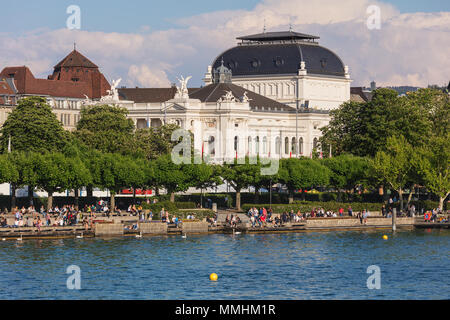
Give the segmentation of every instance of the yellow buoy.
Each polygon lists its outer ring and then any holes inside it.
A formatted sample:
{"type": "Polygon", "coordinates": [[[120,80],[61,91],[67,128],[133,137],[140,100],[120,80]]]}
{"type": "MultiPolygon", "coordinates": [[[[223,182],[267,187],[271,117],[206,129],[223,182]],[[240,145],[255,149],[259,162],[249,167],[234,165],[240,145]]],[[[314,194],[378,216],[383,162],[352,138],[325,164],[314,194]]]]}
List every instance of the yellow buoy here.
{"type": "Polygon", "coordinates": [[[216,273],[212,273],[210,276],[210,280],[213,281],[217,281],[218,279],[218,275],[216,273]]]}
{"type": "Polygon", "coordinates": [[[384,235],[383,238],[384,240],[388,240],[389,239],[387,235],[384,235]]]}

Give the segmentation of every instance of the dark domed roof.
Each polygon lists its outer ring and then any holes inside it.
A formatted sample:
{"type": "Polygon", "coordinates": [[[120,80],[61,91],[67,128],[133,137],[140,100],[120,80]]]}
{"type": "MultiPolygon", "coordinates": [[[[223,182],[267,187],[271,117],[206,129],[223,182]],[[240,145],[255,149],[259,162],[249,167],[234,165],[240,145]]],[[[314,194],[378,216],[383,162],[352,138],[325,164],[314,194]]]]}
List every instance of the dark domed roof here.
{"type": "MultiPolygon", "coordinates": [[[[237,38],[246,41],[233,48],[226,51],[217,57],[212,66],[215,69],[221,66],[221,60],[223,59],[224,65],[232,71],[233,77],[238,76],[253,76],[275,74],[297,74],[300,67],[300,62],[304,61],[308,74],[314,74],[338,76],[345,77],[345,72],[344,65],[342,61],[335,53],[313,41],[307,41],[306,37],[288,40],[284,34],[289,34],[287,33],[271,33],[267,41],[261,36],[256,35],[237,38]]],[[[311,40],[317,39],[319,37],[309,36],[311,40]]]]}

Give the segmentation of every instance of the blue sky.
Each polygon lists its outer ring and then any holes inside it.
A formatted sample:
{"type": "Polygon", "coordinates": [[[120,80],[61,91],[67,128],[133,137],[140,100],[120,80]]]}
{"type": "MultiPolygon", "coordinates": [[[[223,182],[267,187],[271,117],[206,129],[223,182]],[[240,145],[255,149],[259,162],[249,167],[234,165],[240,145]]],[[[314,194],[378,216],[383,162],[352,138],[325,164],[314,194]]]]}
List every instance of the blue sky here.
{"type": "MultiPolygon", "coordinates": [[[[15,34],[20,34],[28,31],[39,30],[43,28],[54,29],[64,28],[68,16],[65,11],[68,6],[74,4],[80,6],[82,11],[82,29],[89,31],[120,32],[126,33],[143,31],[143,26],[147,26],[152,31],[178,27],[177,19],[215,11],[228,10],[251,10],[261,1],[257,0],[230,0],[224,1],[202,0],[177,1],[171,0],[164,1],[144,0],[130,0],[126,1],[120,0],[101,1],[85,0],[52,0],[30,1],[21,1],[1,0],[2,15],[2,31],[15,34]]],[[[450,0],[386,0],[382,2],[393,4],[401,13],[450,11],[450,0]]]]}

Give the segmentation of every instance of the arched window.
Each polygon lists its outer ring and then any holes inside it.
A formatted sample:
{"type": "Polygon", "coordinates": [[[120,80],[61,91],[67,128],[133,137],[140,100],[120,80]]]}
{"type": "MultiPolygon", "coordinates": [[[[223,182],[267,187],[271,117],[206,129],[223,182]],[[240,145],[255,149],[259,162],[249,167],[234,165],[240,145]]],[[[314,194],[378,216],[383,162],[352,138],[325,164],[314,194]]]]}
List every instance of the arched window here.
{"type": "Polygon", "coordinates": [[[313,149],[316,149],[317,151],[318,145],[318,139],[316,138],[314,138],[313,143],[313,149]]]}
{"type": "Polygon", "coordinates": [[[214,156],[215,154],[215,138],[214,136],[210,136],[208,143],[208,148],[210,155],[214,156]]]}
{"type": "Polygon", "coordinates": [[[302,155],[303,155],[304,151],[303,142],[303,138],[300,138],[299,141],[299,154],[302,155]]]}
{"type": "Polygon", "coordinates": [[[296,155],[297,153],[297,141],[295,137],[293,137],[292,140],[291,146],[291,150],[292,154],[296,155]]]}
{"type": "Polygon", "coordinates": [[[260,139],[258,135],[255,139],[255,154],[259,154],[260,150],[260,139]]]}
{"type": "Polygon", "coordinates": [[[285,154],[288,155],[289,153],[289,149],[290,151],[289,146],[289,139],[287,136],[285,139],[285,154]]]}
{"type": "Polygon", "coordinates": [[[251,154],[252,150],[252,139],[250,135],[248,138],[248,148],[247,150],[248,154],[251,154]]]}
{"type": "Polygon", "coordinates": [[[238,136],[235,136],[234,139],[234,151],[237,152],[238,150],[238,146],[239,140],[238,136]]]}
{"type": "Polygon", "coordinates": [[[276,155],[280,155],[281,149],[281,141],[280,137],[276,137],[275,148],[275,153],[276,155]]]}
{"type": "Polygon", "coordinates": [[[267,142],[267,137],[264,137],[263,140],[263,145],[262,147],[263,151],[262,151],[264,155],[268,153],[267,142]]]}

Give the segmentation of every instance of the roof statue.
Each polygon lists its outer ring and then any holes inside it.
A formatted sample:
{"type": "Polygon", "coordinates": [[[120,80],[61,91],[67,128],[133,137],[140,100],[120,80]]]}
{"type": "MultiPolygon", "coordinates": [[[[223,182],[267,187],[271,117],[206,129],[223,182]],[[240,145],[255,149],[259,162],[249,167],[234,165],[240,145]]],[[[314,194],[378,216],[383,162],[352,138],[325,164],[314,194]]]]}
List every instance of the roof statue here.
{"type": "Polygon", "coordinates": [[[221,97],[218,101],[219,103],[224,102],[238,102],[237,100],[234,96],[232,92],[233,91],[226,91],[226,94],[221,97]]]}
{"type": "Polygon", "coordinates": [[[81,103],[83,106],[91,105],[93,102],[88,96],[84,94],[85,98],[81,103]]]}
{"type": "Polygon", "coordinates": [[[247,93],[249,92],[245,91],[243,96],[241,98],[241,102],[246,103],[252,100],[253,99],[250,99],[247,95],[247,93]]]}
{"type": "Polygon", "coordinates": [[[117,88],[122,79],[120,78],[117,80],[113,80],[111,86],[110,90],[107,90],[108,95],[101,97],[100,101],[103,102],[119,102],[119,97],[118,90],[117,88]]]}
{"type": "Polygon", "coordinates": [[[118,92],[117,88],[122,79],[120,78],[117,80],[113,80],[112,83],[111,88],[111,92],[114,101],[118,101],[119,99],[118,92]]]}
{"type": "Polygon", "coordinates": [[[189,99],[189,95],[187,85],[188,81],[193,77],[191,76],[189,76],[185,79],[182,75],[180,80],[178,77],[177,79],[180,83],[180,87],[177,86],[177,92],[175,96],[175,99],[189,99]]]}

